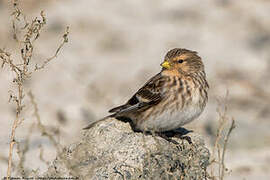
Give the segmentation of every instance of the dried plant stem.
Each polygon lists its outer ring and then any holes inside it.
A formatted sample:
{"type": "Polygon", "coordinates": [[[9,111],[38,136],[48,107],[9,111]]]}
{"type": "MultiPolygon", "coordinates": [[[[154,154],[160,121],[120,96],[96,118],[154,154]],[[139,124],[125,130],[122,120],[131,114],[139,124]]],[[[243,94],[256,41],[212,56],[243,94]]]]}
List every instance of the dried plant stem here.
{"type": "MultiPolygon", "coordinates": [[[[15,139],[11,140],[9,150],[8,166],[7,173],[7,179],[9,179],[11,174],[12,157],[13,153],[13,147],[15,143],[15,140],[13,140],[15,139]]],[[[14,135],[12,135],[13,137],[14,139],[15,134],[15,127],[14,129],[15,125],[16,127],[15,122],[13,123],[14,125],[13,124],[14,131],[12,128],[12,132],[14,132],[14,135]]]]}
{"type": "MultiPolygon", "coordinates": [[[[220,144],[219,144],[222,138],[222,133],[224,129],[225,125],[225,121],[226,122],[224,118],[225,118],[224,115],[225,113],[226,115],[226,111],[223,115],[220,110],[218,110],[219,118],[219,125],[217,130],[215,143],[212,151],[213,156],[215,156],[217,152],[217,155],[218,161],[215,160],[215,158],[210,162],[213,163],[218,163],[219,165],[220,159],[220,144]]],[[[214,166],[212,166],[211,171],[211,176],[214,177],[214,166]]],[[[220,167],[219,169],[219,175],[220,173],[220,167]]]]}
{"type": "Polygon", "coordinates": [[[40,150],[39,159],[43,162],[48,166],[49,166],[49,162],[45,160],[43,154],[44,154],[44,150],[42,146],[42,145],[39,146],[40,150]]]}
{"type": "Polygon", "coordinates": [[[215,143],[213,148],[212,155],[212,159],[211,164],[212,162],[211,169],[210,178],[214,180],[219,179],[219,180],[223,180],[225,176],[225,171],[227,170],[225,164],[225,156],[229,139],[232,132],[236,126],[235,127],[235,122],[234,118],[230,118],[228,115],[227,109],[227,105],[226,101],[228,97],[228,91],[227,93],[224,102],[219,100],[218,101],[219,106],[218,106],[217,110],[219,119],[219,123],[216,135],[215,143]],[[230,126],[228,128],[228,122],[232,119],[230,126]],[[217,174],[213,172],[218,169],[217,175],[214,174],[217,174]],[[221,108],[223,105],[224,109],[221,108]]]}
{"type": "Polygon", "coordinates": [[[222,152],[221,165],[221,173],[220,180],[223,180],[224,178],[225,168],[226,170],[225,166],[225,162],[224,164],[225,159],[225,155],[227,147],[228,141],[232,131],[236,126],[235,125],[235,121],[236,120],[232,119],[232,122],[228,131],[224,139],[224,143],[222,152]]]}
{"type": "MultiPolygon", "coordinates": [[[[18,126],[21,122],[20,117],[21,111],[23,108],[22,104],[23,94],[23,90],[22,83],[19,81],[17,81],[18,97],[14,96],[11,95],[11,99],[13,99],[16,103],[16,118],[13,122],[11,134],[10,140],[11,138],[10,144],[9,151],[8,166],[7,173],[7,177],[9,180],[11,173],[12,158],[13,154],[13,148],[16,143],[15,136],[16,130],[18,126]]],[[[21,74],[17,74],[17,80],[21,79],[20,78],[19,75],[21,74]]]]}
{"type": "Polygon", "coordinates": [[[49,137],[48,138],[53,144],[57,150],[57,152],[60,152],[61,148],[61,147],[57,141],[51,133],[47,131],[46,127],[41,123],[41,119],[39,113],[38,107],[36,101],[35,103],[35,98],[32,92],[30,91],[29,90],[28,94],[30,98],[31,103],[34,107],[34,115],[36,118],[38,124],[38,128],[39,128],[43,136],[49,137]]]}
{"type": "Polygon", "coordinates": [[[68,42],[69,28],[67,25],[66,29],[65,33],[64,33],[62,42],[58,47],[54,55],[51,57],[45,60],[41,66],[38,66],[36,63],[35,70],[36,71],[42,69],[52,60],[56,58],[59,52],[64,45],[64,44],[68,42]]]}
{"type": "Polygon", "coordinates": [[[27,136],[24,144],[22,148],[18,142],[16,145],[17,149],[17,153],[19,156],[19,162],[17,166],[17,171],[21,176],[25,177],[27,176],[29,171],[26,171],[25,166],[24,168],[24,164],[26,159],[26,153],[29,149],[29,146],[30,138],[32,134],[33,130],[35,126],[35,123],[32,123],[28,131],[28,135],[27,136]]]}
{"type": "MultiPolygon", "coordinates": [[[[33,71],[30,67],[33,54],[34,50],[34,42],[39,38],[42,29],[46,23],[46,19],[43,10],[40,14],[40,18],[34,18],[31,22],[27,22],[26,17],[18,6],[18,0],[12,0],[13,5],[12,22],[13,36],[14,40],[20,45],[20,51],[21,58],[15,61],[11,58],[11,54],[4,49],[0,49],[0,59],[2,62],[1,67],[4,69],[5,65],[9,66],[11,72],[15,73],[15,77],[12,82],[16,84],[16,93],[10,92],[10,96],[9,101],[13,101],[16,106],[16,116],[13,122],[11,131],[9,148],[8,161],[7,175],[7,179],[10,179],[11,174],[12,170],[12,162],[13,152],[14,146],[18,143],[15,139],[16,135],[16,130],[17,128],[23,120],[23,117],[21,117],[21,113],[24,107],[23,103],[24,95],[24,91],[23,82],[31,77],[33,71]],[[17,24],[23,19],[24,24],[22,28],[17,28],[17,24]],[[17,31],[23,36],[18,36],[17,31]]],[[[52,60],[57,57],[58,54],[61,49],[68,40],[69,28],[67,27],[66,31],[63,36],[63,40],[52,57],[45,60],[41,67],[36,66],[36,70],[42,69],[52,60]]],[[[41,123],[38,113],[37,105],[34,103],[34,99],[31,99],[35,109],[35,115],[38,120],[39,127],[43,133],[46,134],[53,143],[57,147],[58,151],[59,146],[56,140],[46,131],[44,127],[41,123]]],[[[33,95],[29,97],[33,97],[33,95]]],[[[23,163],[23,161],[20,162],[23,163]]]]}

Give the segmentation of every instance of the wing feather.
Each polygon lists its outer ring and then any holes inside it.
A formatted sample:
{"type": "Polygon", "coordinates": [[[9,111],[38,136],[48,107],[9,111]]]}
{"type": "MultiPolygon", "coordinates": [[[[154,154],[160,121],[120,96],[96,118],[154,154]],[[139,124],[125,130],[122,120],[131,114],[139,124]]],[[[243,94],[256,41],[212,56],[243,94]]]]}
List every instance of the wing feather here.
{"type": "Polygon", "coordinates": [[[142,86],[127,102],[126,104],[116,107],[108,111],[111,113],[116,113],[116,116],[122,116],[129,113],[136,111],[140,111],[145,110],[152,106],[153,105],[158,104],[161,100],[163,96],[162,92],[163,86],[166,80],[160,73],[153,77],[142,86]]]}
{"type": "Polygon", "coordinates": [[[126,104],[116,107],[108,111],[113,114],[107,116],[95,122],[90,124],[86,127],[83,129],[89,129],[99,122],[112,117],[123,117],[128,114],[130,113],[143,111],[157,104],[161,101],[164,96],[163,88],[164,84],[167,79],[159,73],[153,77],[148,81],[128,100],[126,104]]]}

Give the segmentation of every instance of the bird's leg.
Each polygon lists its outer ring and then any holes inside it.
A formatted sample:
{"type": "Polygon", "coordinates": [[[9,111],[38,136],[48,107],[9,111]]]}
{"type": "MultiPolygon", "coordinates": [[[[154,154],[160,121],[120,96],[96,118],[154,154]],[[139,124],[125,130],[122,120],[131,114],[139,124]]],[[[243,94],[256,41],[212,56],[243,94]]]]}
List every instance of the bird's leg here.
{"type": "Polygon", "coordinates": [[[191,138],[188,136],[186,135],[191,132],[192,132],[192,130],[188,130],[184,128],[180,127],[182,128],[179,128],[175,130],[163,132],[164,135],[168,138],[170,138],[175,137],[180,139],[185,140],[190,144],[192,144],[191,138]]]}
{"type": "Polygon", "coordinates": [[[156,135],[168,141],[169,142],[170,142],[177,145],[180,144],[178,142],[172,139],[173,135],[172,137],[170,133],[169,135],[169,132],[164,132],[166,133],[162,132],[155,132],[151,134],[156,135]]]}

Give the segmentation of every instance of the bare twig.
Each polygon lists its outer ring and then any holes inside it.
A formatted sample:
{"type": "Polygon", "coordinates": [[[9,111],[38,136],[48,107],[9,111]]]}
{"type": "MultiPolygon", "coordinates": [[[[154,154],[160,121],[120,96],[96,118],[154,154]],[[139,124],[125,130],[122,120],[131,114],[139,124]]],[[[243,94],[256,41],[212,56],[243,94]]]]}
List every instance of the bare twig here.
{"type": "Polygon", "coordinates": [[[59,153],[61,149],[61,147],[57,141],[51,133],[47,131],[46,127],[42,124],[41,119],[39,113],[38,107],[36,101],[35,103],[35,98],[32,92],[30,91],[29,90],[28,94],[30,98],[31,102],[32,106],[33,104],[34,110],[34,115],[36,118],[38,124],[38,128],[39,128],[43,136],[49,137],[48,138],[53,144],[59,153]]]}
{"type": "Polygon", "coordinates": [[[21,121],[20,116],[21,112],[23,108],[22,102],[23,98],[23,90],[22,83],[21,74],[16,73],[17,75],[17,77],[15,81],[17,85],[18,96],[13,96],[12,94],[12,99],[15,101],[16,105],[16,118],[13,122],[11,133],[11,140],[9,150],[9,157],[7,173],[7,178],[9,178],[11,174],[11,167],[13,151],[13,148],[16,143],[15,137],[15,133],[17,128],[21,121]]]}
{"type": "Polygon", "coordinates": [[[235,121],[232,117],[232,121],[231,124],[228,130],[228,122],[231,118],[228,116],[227,107],[227,99],[229,95],[228,91],[227,91],[224,102],[218,99],[218,105],[219,103],[217,110],[219,119],[219,123],[216,135],[216,138],[214,146],[212,152],[211,169],[210,178],[214,180],[217,178],[220,180],[224,179],[226,169],[225,164],[225,156],[229,139],[230,136],[232,132],[235,127],[235,121]],[[214,172],[216,168],[218,170],[218,174],[216,176],[214,172]],[[220,108],[224,106],[224,109],[220,108]]]}
{"type": "Polygon", "coordinates": [[[224,178],[225,169],[226,169],[224,161],[225,161],[225,155],[227,147],[228,141],[232,131],[236,126],[235,125],[235,121],[233,118],[229,129],[224,139],[224,143],[223,148],[221,162],[221,170],[222,168],[221,173],[220,180],[223,180],[224,178]]]}
{"type": "Polygon", "coordinates": [[[49,162],[45,160],[43,154],[44,154],[44,150],[42,146],[42,145],[39,146],[40,150],[40,154],[39,157],[42,162],[43,162],[48,166],[49,166],[49,162]]]}
{"type": "Polygon", "coordinates": [[[64,44],[68,42],[69,28],[70,27],[66,27],[66,30],[63,36],[63,38],[62,42],[57,49],[54,55],[51,57],[45,60],[41,66],[36,65],[38,64],[35,65],[35,69],[36,71],[42,69],[52,60],[57,57],[57,56],[59,52],[62,48],[64,45],[64,44]]]}

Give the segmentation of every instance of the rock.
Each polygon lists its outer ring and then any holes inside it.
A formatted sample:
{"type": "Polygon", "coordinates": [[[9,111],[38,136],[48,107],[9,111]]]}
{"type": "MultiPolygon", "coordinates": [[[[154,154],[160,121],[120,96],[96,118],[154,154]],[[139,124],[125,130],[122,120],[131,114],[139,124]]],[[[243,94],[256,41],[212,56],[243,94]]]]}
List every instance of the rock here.
{"type": "Polygon", "coordinates": [[[129,124],[111,118],[97,124],[89,130],[84,132],[81,141],[69,146],[63,150],[53,162],[45,174],[45,177],[77,177],[80,179],[206,179],[206,169],[209,163],[209,151],[204,145],[203,139],[198,135],[194,133],[187,134],[191,138],[192,144],[189,144],[187,140],[183,140],[178,138],[173,138],[177,143],[170,142],[159,136],[147,135],[141,133],[133,132],[129,124]]]}

